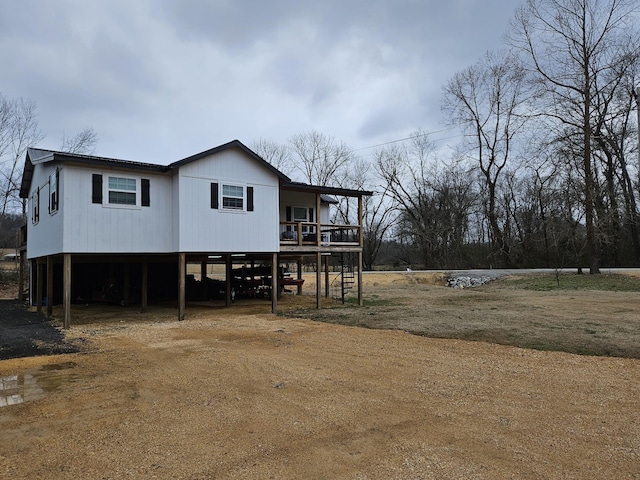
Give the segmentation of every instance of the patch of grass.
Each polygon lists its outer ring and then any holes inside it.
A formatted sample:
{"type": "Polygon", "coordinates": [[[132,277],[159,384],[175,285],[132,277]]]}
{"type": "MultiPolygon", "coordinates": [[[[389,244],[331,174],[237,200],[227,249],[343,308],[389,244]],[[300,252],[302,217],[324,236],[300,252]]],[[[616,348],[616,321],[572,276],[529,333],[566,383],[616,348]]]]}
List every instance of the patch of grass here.
{"type": "MultiPolygon", "coordinates": [[[[364,307],[370,307],[387,306],[394,305],[398,304],[397,300],[393,298],[383,298],[378,295],[371,295],[363,300],[364,307]]],[[[358,306],[358,301],[357,297],[352,296],[348,296],[345,300],[346,305],[354,306],[358,306]]]]}
{"type": "Polygon", "coordinates": [[[17,283],[19,275],[18,271],[14,270],[6,269],[0,269],[0,282],[5,283],[17,283]]]}
{"type": "Polygon", "coordinates": [[[632,292],[640,292],[640,277],[616,274],[602,274],[596,275],[584,274],[580,275],[576,274],[561,274],[558,278],[553,274],[545,274],[543,275],[529,275],[518,278],[508,278],[504,280],[507,285],[528,290],[542,291],[565,290],[586,290],[609,291],[632,292]]]}

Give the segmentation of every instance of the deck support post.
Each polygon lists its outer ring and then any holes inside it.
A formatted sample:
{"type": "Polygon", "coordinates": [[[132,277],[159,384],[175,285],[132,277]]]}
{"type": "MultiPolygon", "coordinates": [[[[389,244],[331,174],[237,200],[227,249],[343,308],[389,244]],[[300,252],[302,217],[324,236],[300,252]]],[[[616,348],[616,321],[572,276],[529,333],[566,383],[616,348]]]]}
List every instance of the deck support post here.
{"type": "Polygon", "coordinates": [[[321,308],[321,291],[322,287],[321,280],[322,278],[321,273],[322,267],[322,261],[321,263],[322,257],[321,252],[317,252],[316,255],[316,308],[319,309],[321,308]]]}
{"type": "Polygon", "coordinates": [[[358,278],[358,302],[359,306],[363,306],[363,287],[362,283],[363,279],[362,271],[363,267],[363,253],[361,249],[357,254],[358,260],[358,278]]]}
{"type": "MultiPolygon", "coordinates": [[[[302,260],[300,257],[297,261],[297,279],[300,280],[302,279],[302,260]]],[[[297,286],[297,295],[301,295],[302,293],[302,285],[299,281],[299,283],[297,286]]]]}
{"type": "Polygon", "coordinates": [[[321,245],[321,214],[320,216],[321,210],[321,194],[317,192],[316,197],[316,214],[315,212],[316,218],[316,246],[320,247],[321,245]]]}
{"type": "Polygon", "coordinates": [[[65,253],[63,256],[63,308],[64,316],[63,325],[65,329],[70,329],[71,313],[71,254],[65,253]]]}
{"type": "Polygon", "coordinates": [[[277,314],[277,308],[279,293],[279,282],[278,271],[279,261],[277,252],[272,254],[271,269],[271,275],[272,279],[271,290],[271,296],[272,306],[271,310],[273,314],[277,314]]]}
{"type": "Polygon", "coordinates": [[[42,313],[43,299],[43,294],[44,272],[44,265],[41,259],[38,259],[36,263],[36,309],[38,313],[42,313]]]}
{"type": "Polygon", "coordinates": [[[46,313],[47,317],[51,318],[53,314],[53,310],[54,282],[54,271],[53,258],[50,254],[47,258],[46,265],[47,279],[46,283],[47,287],[46,291],[47,305],[46,313]]]}
{"type": "Polygon", "coordinates": [[[18,293],[18,298],[20,302],[24,300],[23,294],[24,295],[25,272],[26,254],[26,250],[21,250],[19,260],[19,270],[18,293]]]}
{"type": "Polygon", "coordinates": [[[130,263],[128,262],[124,264],[123,273],[124,278],[123,279],[123,300],[124,306],[129,306],[130,302],[130,263]]]}
{"type": "Polygon", "coordinates": [[[359,229],[358,231],[359,235],[359,239],[358,243],[362,250],[364,244],[363,219],[363,200],[362,195],[358,195],[358,223],[359,229]]]}
{"type": "Polygon", "coordinates": [[[207,263],[206,261],[202,261],[200,267],[200,272],[201,290],[200,295],[202,300],[207,300],[207,263]]]}
{"type": "Polygon", "coordinates": [[[146,257],[142,260],[141,291],[141,313],[146,313],[147,309],[148,299],[148,261],[146,257]]]}
{"type": "Polygon", "coordinates": [[[232,258],[230,253],[225,256],[225,277],[226,281],[225,300],[225,306],[228,307],[232,304],[232,277],[233,276],[232,269],[232,258]]]}
{"type": "Polygon", "coordinates": [[[179,258],[178,273],[179,277],[178,290],[179,290],[178,295],[179,296],[178,303],[178,320],[180,321],[184,320],[185,316],[186,298],[186,253],[178,253],[179,258]]]}

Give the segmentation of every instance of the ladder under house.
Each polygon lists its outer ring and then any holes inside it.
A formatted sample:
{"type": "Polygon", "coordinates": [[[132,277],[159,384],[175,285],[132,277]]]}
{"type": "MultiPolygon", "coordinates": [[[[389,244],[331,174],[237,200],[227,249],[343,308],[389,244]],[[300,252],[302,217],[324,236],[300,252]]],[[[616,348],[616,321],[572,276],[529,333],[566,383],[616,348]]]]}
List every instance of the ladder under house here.
{"type": "Polygon", "coordinates": [[[339,266],[339,272],[333,279],[331,282],[331,297],[337,302],[345,303],[345,298],[348,292],[353,288],[356,281],[354,271],[354,267],[352,255],[343,253],[340,255],[339,266]]]}

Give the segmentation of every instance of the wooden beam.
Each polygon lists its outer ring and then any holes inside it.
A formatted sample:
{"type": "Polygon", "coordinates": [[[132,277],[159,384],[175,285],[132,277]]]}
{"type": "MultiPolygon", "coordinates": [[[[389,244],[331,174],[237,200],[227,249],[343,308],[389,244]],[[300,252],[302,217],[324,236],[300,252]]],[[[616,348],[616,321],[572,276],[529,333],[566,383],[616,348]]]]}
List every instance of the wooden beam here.
{"type": "Polygon", "coordinates": [[[226,275],[226,285],[225,304],[228,308],[231,304],[233,299],[232,298],[232,258],[230,254],[226,254],[225,259],[226,269],[225,267],[226,275]]]}
{"type": "Polygon", "coordinates": [[[362,195],[358,195],[358,214],[359,236],[359,244],[362,248],[364,244],[363,233],[363,199],[362,195]]]}
{"type": "Polygon", "coordinates": [[[24,300],[23,296],[24,292],[25,274],[26,252],[25,250],[21,250],[19,254],[20,255],[19,262],[19,272],[18,291],[18,295],[17,297],[20,302],[24,300]]]}
{"type": "Polygon", "coordinates": [[[184,320],[185,316],[186,302],[186,253],[179,253],[179,273],[178,271],[179,279],[179,295],[178,303],[179,301],[178,310],[178,320],[180,321],[184,320]]]}
{"type": "Polygon", "coordinates": [[[201,288],[200,295],[202,300],[207,300],[207,265],[208,265],[206,261],[201,261],[200,270],[200,274],[201,288]]]}
{"type": "Polygon", "coordinates": [[[144,258],[141,265],[142,270],[141,281],[141,313],[146,313],[148,304],[148,259],[144,258]]]}
{"type": "Polygon", "coordinates": [[[279,261],[277,252],[272,254],[271,271],[272,280],[271,289],[271,296],[272,306],[271,310],[273,314],[277,314],[277,309],[279,292],[280,288],[279,282],[278,269],[279,261]]]}
{"type": "Polygon", "coordinates": [[[46,294],[47,302],[47,306],[46,313],[47,317],[52,317],[53,313],[53,307],[54,285],[54,269],[53,258],[50,254],[47,258],[46,268],[47,276],[47,282],[46,280],[47,287],[46,294]]]}
{"type": "Polygon", "coordinates": [[[130,263],[125,263],[123,269],[123,298],[124,306],[129,306],[130,302],[130,263]]]}
{"type": "MultiPolygon", "coordinates": [[[[300,257],[297,261],[297,279],[300,280],[302,279],[302,260],[300,257]]],[[[302,284],[299,283],[297,286],[297,295],[301,295],[302,293],[302,284]]]]}
{"type": "Polygon", "coordinates": [[[321,308],[321,289],[322,287],[321,283],[322,257],[321,252],[317,252],[316,255],[316,308],[319,309],[321,308]]]}
{"type": "Polygon", "coordinates": [[[44,265],[41,261],[37,261],[36,270],[36,309],[38,313],[42,313],[43,295],[44,271],[44,265]]]}
{"type": "Polygon", "coordinates": [[[361,250],[358,254],[358,302],[359,306],[363,306],[363,287],[362,283],[363,279],[362,271],[363,267],[363,254],[361,250]]]}
{"type": "Polygon", "coordinates": [[[63,325],[65,329],[69,329],[71,321],[71,280],[72,282],[71,273],[71,254],[65,253],[63,257],[63,308],[64,316],[63,325]]]}
{"type": "Polygon", "coordinates": [[[316,195],[316,244],[319,248],[321,245],[321,196],[319,192],[316,195]]]}

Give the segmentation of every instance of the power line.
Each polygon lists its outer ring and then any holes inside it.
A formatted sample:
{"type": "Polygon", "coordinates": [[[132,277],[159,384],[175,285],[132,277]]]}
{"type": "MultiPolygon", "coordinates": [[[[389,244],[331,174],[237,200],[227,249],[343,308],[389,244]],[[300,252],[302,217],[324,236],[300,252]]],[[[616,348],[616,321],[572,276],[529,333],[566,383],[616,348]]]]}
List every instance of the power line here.
{"type": "MultiPolygon", "coordinates": [[[[420,134],[411,136],[382,143],[352,150],[354,152],[380,147],[413,139],[422,137],[426,137],[433,134],[442,133],[448,131],[453,130],[454,126],[450,128],[448,128],[435,131],[422,133],[420,134]]],[[[439,141],[446,140],[463,136],[460,134],[453,136],[435,140],[439,141]]]]}

